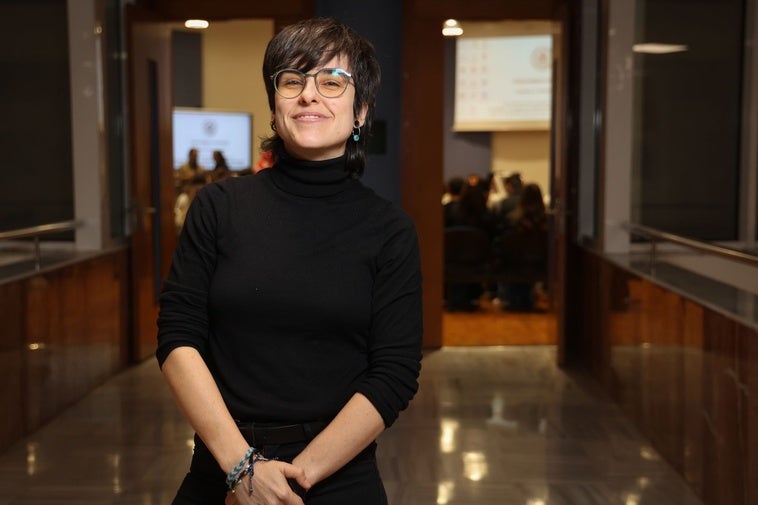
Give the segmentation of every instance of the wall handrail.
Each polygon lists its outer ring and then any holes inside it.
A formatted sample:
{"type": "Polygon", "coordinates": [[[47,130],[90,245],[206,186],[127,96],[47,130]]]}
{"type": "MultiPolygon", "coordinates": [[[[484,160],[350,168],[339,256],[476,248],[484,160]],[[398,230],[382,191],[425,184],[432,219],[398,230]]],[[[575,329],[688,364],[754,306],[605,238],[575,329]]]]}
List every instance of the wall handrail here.
{"type": "Polygon", "coordinates": [[[73,230],[79,227],[83,224],[82,221],[71,220],[69,221],[65,221],[39,225],[30,227],[0,232],[0,240],[11,240],[21,238],[25,238],[58,232],[69,231],[73,230]]]}
{"type": "Polygon", "coordinates": [[[32,237],[34,238],[35,258],[35,270],[38,271],[41,269],[41,259],[40,236],[53,233],[75,230],[83,225],[83,221],[76,220],[65,221],[45,224],[19,229],[0,232],[0,240],[11,240],[32,237]]]}
{"type": "MultiPolygon", "coordinates": [[[[705,253],[745,263],[754,266],[758,266],[758,256],[728,248],[670,233],[646,226],[634,223],[624,223],[622,226],[632,234],[643,236],[684,246],[705,253]]],[[[655,254],[655,244],[653,241],[652,245],[653,249],[652,253],[655,254]]]]}

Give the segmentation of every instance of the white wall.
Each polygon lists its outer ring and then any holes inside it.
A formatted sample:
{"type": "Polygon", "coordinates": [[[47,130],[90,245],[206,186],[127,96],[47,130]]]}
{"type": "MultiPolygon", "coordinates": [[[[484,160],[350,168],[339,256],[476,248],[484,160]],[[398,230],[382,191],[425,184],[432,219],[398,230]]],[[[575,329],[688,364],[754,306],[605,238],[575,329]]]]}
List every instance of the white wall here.
{"type": "Polygon", "coordinates": [[[492,159],[492,173],[508,175],[514,172],[519,172],[524,183],[537,183],[542,191],[545,198],[549,197],[550,193],[550,131],[529,131],[493,132],[491,145],[492,159]]]}
{"type": "Polygon", "coordinates": [[[602,209],[602,249],[609,253],[623,253],[629,251],[629,237],[622,225],[630,221],[631,205],[633,102],[634,94],[632,45],[634,41],[636,1],[624,0],[611,0],[609,9],[606,87],[604,159],[602,163],[604,170],[598,187],[602,209]]]}
{"type": "Polygon", "coordinates": [[[98,250],[110,244],[109,222],[107,208],[107,191],[104,109],[103,67],[101,3],[94,1],[80,1],[68,0],[69,60],[71,87],[72,148],[74,189],[74,209],[75,219],[82,222],[82,227],[75,232],[75,246],[77,250],[98,250]]]}
{"type": "Polygon", "coordinates": [[[236,20],[224,22],[212,22],[208,29],[203,32],[203,106],[210,109],[222,109],[249,112],[253,115],[253,153],[252,162],[254,165],[260,154],[259,145],[261,136],[267,136],[271,132],[270,125],[271,116],[261,71],[265,49],[268,42],[274,35],[274,20],[262,20],[236,20]]]}

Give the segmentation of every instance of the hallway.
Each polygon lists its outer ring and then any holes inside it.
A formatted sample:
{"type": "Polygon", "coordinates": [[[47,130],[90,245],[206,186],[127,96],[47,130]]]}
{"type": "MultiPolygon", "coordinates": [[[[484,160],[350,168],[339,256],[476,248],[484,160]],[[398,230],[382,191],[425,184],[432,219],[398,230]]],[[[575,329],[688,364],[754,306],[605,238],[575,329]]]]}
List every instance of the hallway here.
{"type": "MultiPolygon", "coordinates": [[[[380,437],[378,457],[391,505],[489,505],[510,504],[533,505],[694,505],[701,504],[678,474],[662,460],[614,405],[596,395],[556,366],[554,346],[505,347],[447,347],[424,355],[420,393],[394,426],[380,437]]],[[[0,505],[106,505],[110,504],[167,505],[187,468],[191,452],[192,433],[173,403],[154,360],[148,360],[110,380],[39,431],[0,455],[0,505]]]]}

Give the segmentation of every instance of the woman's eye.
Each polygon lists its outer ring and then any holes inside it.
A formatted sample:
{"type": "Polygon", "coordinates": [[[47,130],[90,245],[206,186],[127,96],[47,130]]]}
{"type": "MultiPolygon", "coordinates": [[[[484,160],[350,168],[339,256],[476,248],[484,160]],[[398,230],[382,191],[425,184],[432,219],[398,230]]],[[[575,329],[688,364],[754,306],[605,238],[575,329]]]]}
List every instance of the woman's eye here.
{"type": "Polygon", "coordinates": [[[320,85],[325,87],[336,88],[340,88],[342,85],[340,81],[336,80],[323,80],[325,81],[321,81],[320,85]]]}

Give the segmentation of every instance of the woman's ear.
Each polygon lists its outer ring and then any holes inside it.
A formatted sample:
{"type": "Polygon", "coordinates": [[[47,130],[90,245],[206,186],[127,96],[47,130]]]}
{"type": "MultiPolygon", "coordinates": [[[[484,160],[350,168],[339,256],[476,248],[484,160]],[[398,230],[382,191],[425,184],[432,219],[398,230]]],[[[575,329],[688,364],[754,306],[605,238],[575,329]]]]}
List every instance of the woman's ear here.
{"type": "Polygon", "coordinates": [[[359,113],[357,114],[356,119],[359,123],[362,128],[365,123],[365,120],[368,109],[368,105],[363,105],[360,109],[359,113]]]}

